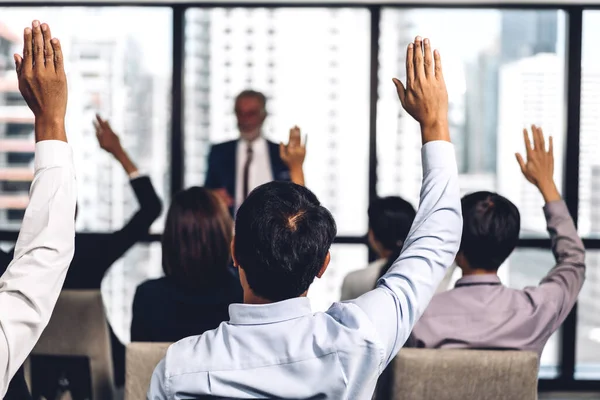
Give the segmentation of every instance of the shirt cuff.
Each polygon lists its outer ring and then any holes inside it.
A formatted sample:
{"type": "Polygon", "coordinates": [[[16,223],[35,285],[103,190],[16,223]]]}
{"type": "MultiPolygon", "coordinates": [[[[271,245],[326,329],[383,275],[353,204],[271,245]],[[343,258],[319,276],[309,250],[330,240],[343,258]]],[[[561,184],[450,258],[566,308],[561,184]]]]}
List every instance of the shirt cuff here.
{"type": "Polygon", "coordinates": [[[143,176],[139,171],[134,171],[128,175],[130,180],[134,180],[143,176]]]}
{"type": "Polygon", "coordinates": [[[546,219],[548,219],[552,216],[561,215],[570,215],[567,206],[563,199],[554,201],[545,204],[543,208],[546,219]]]}
{"type": "Polygon", "coordinates": [[[425,172],[429,170],[438,168],[445,169],[452,169],[453,171],[457,171],[457,166],[455,152],[453,144],[447,141],[437,140],[439,141],[431,141],[422,146],[422,159],[423,171],[425,172]]]}
{"type": "Polygon", "coordinates": [[[35,148],[35,159],[34,163],[35,171],[47,168],[61,166],[67,166],[72,165],[73,161],[72,147],[66,142],[58,140],[45,140],[36,143],[35,148]]]}

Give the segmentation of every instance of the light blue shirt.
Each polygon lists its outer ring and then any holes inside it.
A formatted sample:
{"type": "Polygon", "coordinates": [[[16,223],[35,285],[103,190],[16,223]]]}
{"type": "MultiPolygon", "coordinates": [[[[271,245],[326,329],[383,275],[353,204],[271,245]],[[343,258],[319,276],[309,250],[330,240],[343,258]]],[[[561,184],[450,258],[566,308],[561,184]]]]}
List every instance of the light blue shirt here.
{"type": "Polygon", "coordinates": [[[400,257],[379,281],[377,288],[354,300],[335,304],[326,312],[312,312],[308,298],[297,298],[265,305],[234,304],[230,306],[230,321],[221,324],[217,329],[184,339],[172,345],[154,372],[148,394],[149,399],[185,399],[209,396],[242,399],[272,398],[293,399],[370,399],[379,376],[407,339],[414,325],[428,304],[445,273],[446,268],[451,265],[458,250],[462,231],[461,208],[454,148],[449,142],[428,142],[422,149],[423,177],[420,206],[400,257]]]}

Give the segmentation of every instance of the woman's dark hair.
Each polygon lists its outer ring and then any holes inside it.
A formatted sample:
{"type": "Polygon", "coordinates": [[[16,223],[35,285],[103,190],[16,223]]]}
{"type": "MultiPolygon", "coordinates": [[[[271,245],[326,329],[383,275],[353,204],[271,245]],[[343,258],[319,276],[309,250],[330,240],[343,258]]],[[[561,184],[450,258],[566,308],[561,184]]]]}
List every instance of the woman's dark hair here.
{"type": "Polygon", "coordinates": [[[215,284],[228,276],[228,265],[230,258],[230,248],[233,232],[233,221],[226,206],[214,192],[202,187],[193,187],[180,192],[174,196],[166,218],[165,228],[162,237],[162,264],[165,275],[174,280],[180,285],[192,288],[204,288],[215,284]]]}

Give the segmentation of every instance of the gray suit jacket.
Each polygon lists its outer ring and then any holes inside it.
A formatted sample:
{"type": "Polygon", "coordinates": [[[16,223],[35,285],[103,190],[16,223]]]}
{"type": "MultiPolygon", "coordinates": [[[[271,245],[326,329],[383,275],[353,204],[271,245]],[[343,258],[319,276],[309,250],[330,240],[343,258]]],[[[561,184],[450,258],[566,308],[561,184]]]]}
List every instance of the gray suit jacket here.
{"type": "Polygon", "coordinates": [[[413,340],[417,347],[443,348],[513,349],[534,351],[540,355],[548,339],[559,327],[568,315],[576,301],[583,284],[585,276],[585,250],[564,201],[558,201],[546,204],[544,211],[552,243],[552,250],[556,260],[556,265],[542,280],[538,287],[528,287],[522,290],[511,289],[502,285],[497,275],[466,276],[457,281],[454,289],[435,295],[413,331],[413,340]]]}

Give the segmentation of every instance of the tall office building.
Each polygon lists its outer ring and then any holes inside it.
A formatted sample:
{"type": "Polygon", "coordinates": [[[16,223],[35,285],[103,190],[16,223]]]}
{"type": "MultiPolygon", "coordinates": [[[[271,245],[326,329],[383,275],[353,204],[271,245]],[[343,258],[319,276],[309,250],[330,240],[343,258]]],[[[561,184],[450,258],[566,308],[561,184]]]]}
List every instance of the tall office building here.
{"type": "MultiPolygon", "coordinates": [[[[498,163],[497,171],[498,191],[515,203],[521,214],[521,227],[524,234],[545,235],[546,223],[542,212],[543,200],[537,189],[521,177],[521,172],[513,154],[517,151],[524,153],[522,129],[533,124],[543,127],[546,136],[554,136],[555,171],[562,171],[564,142],[563,130],[565,125],[564,106],[564,85],[562,84],[564,75],[564,60],[556,54],[539,54],[532,57],[525,58],[502,66],[500,71],[499,88],[498,149],[497,155],[498,163]]],[[[555,180],[558,187],[562,187],[563,176],[555,172],[555,180]]]]}
{"type": "Polygon", "coordinates": [[[28,192],[33,176],[33,162],[35,145],[33,139],[33,127],[34,119],[19,91],[14,66],[13,54],[19,45],[20,39],[17,35],[8,29],[4,24],[0,23],[0,225],[5,229],[19,229],[28,201],[28,192]]]}

